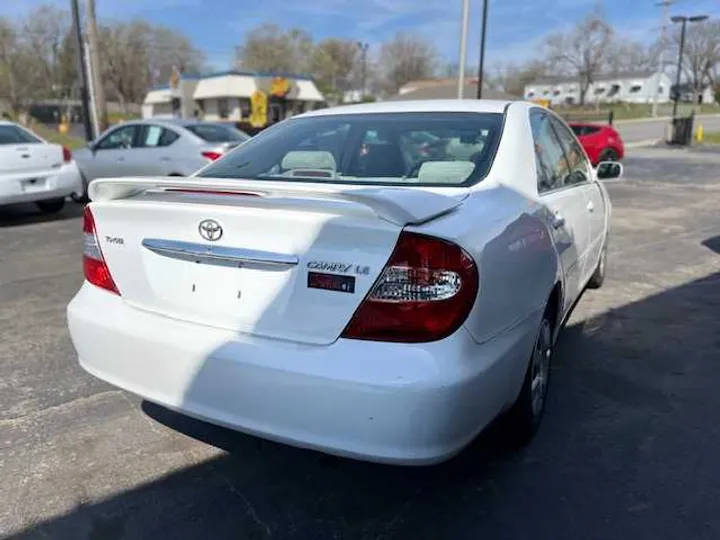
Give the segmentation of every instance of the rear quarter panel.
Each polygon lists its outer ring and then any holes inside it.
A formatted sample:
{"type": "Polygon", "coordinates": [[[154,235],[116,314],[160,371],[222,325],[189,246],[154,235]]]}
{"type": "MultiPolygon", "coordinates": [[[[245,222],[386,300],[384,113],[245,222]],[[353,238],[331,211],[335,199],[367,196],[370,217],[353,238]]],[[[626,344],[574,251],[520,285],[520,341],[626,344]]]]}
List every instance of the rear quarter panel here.
{"type": "Polygon", "coordinates": [[[475,341],[482,343],[519,324],[543,309],[559,274],[557,255],[544,218],[546,210],[538,202],[505,186],[498,186],[471,194],[460,209],[427,227],[417,228],[418,232],[423,232],[448,239],[463,247],[473,258],[479,269],[479,290],[476,302],[465,324],[475,341]]]}

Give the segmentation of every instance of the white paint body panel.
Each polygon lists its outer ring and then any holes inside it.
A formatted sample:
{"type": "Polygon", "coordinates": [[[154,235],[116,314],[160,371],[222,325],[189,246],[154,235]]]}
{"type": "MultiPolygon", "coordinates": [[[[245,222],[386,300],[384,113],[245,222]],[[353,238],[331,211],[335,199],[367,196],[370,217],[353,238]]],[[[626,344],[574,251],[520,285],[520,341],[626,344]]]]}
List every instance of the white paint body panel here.
{"type": "MultiPolygon", "coordinates": [[[[528,116],[532,104],[456,100],[366,105],[317,111],[315,115],[411,110],[503,111],[507,107],[504,132],[488,178],[470,188],[402,188],[398,190],[377,187],[234,181],[239,190],[265,190],[267,197],[194,196],[143,191],[149,187],[168,187],[165,179],[98,180],[90,188],[100,244],[123,297],[118,297],[86,283],[68,307],[69,329],[83,367],[94,375],[155,402],[212,422],[299,446],[376,461],[413,464],[438,462],[460,451],[489,422],[514,402],[521,387],[541,318],[554,287],[560,285],[562,300],[557,319],[562,321],[584,287],[605,241],[610,206],[605,189],[594,181],[550,196],[538,195],[533,141],[528,116]],[[402,229],[447,239],[463,247],[478,265],[480,283],[475,304],[463,326],[446,339],[426,344],[396,344],[343,339],[339,335],[387,261],[402,229]],[[192,276],[192,264],[162,258],[139,245],[148,236],[198,242],[197,223],[204,218],[216,219],[230,231],[224,241],[231,247],[266,250],[299,258],[299,265],[274,273],[266,271],[240,277],[221,271],[192,276]],[[307,262],[314,259],[368,265],[370,272],[358,280],[354,296],[306,288],[307,262]],[[233,287],[250,293],[247,305],[230,306],[227,294],[194,302],[187,291],[194,278],[228,291],[233,287]],[[554,206],[562,206],[568,225],[558,229],[551,227],[554,206]],[[596,203],[593,215],[586,209],[590,198],[596,203]],[[122,236],[123,244],[108,241],[122,236]]],[[[188,179],[188,186],[200,180],[207,189],[227,189],[227,180],[188,179]]]]}

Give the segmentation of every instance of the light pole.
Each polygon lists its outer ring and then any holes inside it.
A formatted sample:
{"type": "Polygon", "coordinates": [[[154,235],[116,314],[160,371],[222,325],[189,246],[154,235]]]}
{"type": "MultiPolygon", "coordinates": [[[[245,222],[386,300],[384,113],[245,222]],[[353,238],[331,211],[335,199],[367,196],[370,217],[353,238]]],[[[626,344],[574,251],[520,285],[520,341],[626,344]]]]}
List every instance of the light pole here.
{"type": "Polygon", "coordinates": [[[461,25],[460,56],[459,63],[457,97],[461,100],[464,96],[465,74],[467,45],[467,39],[469,19],[469,0],[463,0],[463,7],[461,25]]]}
{"type": "Polygon", "coordinates": [[[486,38],[488,7],[488,0],[483,0],[482,27],[482,31],[480,51],[479,64],[478,78],[477,99],[482,99],[483,74],[484,66],[484,61],[486,38]]]}
{"type": "Polygon", "coordinates": [[[700,22],[708,19],[708,15],[700,15],[696,16],[674,16],[670,18],[673,23],[681,23],[681,31],[676,78],[675,91],[673,98],[673,109],[672,118],[675,119],[677,113],[677,109],[680,93],[680,86],[681,74],[685,40],[687,22],[700,22]]]}

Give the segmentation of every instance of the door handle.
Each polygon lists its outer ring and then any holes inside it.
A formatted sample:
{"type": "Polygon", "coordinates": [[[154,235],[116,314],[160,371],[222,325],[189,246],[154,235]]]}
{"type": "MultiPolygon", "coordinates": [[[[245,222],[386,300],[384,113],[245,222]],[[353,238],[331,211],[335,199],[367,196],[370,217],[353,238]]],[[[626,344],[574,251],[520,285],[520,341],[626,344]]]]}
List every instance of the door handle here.
{"type": "Polygon", "coordinates": [[[551,223],[553,228],[558,229],[565,225],[565,218],[561,216],[559,212],[556,212],[553,216],[551,223]]]}
{"type": "Polygon", "coordinates": [[[586,206],[586,207],[589,212],[593,212],[595,208],[593,202],[589,200],[586,206]]]}
{"type": "Polygon", "coordinates": [[[160,161],[165,162],[169,162],[170,160],[170,158],[168,157],[162,157],[161,156],[160,161]]]}
{"type": "Polygon", "coordinates": [[[123,157],[118,157],[117,160],[117,162],[124,162],[125,160],[125,158],[123,157]]]}

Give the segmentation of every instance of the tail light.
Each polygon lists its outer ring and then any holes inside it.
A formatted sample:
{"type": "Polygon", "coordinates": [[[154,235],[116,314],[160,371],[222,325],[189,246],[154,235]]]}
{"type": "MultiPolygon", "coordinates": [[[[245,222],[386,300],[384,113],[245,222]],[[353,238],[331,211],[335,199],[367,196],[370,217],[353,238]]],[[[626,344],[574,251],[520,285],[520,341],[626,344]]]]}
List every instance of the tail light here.
{"type": "Polygon", "coordinates": [[[62,147],[63,159],[64,163],[70,163],[72,160],[72,153],[70,149],[64,146],[62,147]]]}
{"type": "Polygon", "coordinates": [[[119,291],[113,279],[103,256],[98,242],[94,218],[89,207],[87,205],[84,210],[83,223],[83,234],[84,238],[83,255],[83,267],[85,279],[90,283],[96,286],[119,295],[119,291]]]}
{"type": "Polygon", "coordinates": [[[220,158],[223,154],[219,152],[211,151],[202,151],[202,156],[212,161],[214,161],[220,158]]]}
{"type": "Polygon", "coordinates": [[[402,232],[394,252],[368,295],[361,304],[342,334],[343,338],[398,342],[427,342],[441,339],[455,332],[466,319],[475,301],[479,280],[477,267],[471,256],[460,247],[448,241],[409,232],[402,232]]]}

